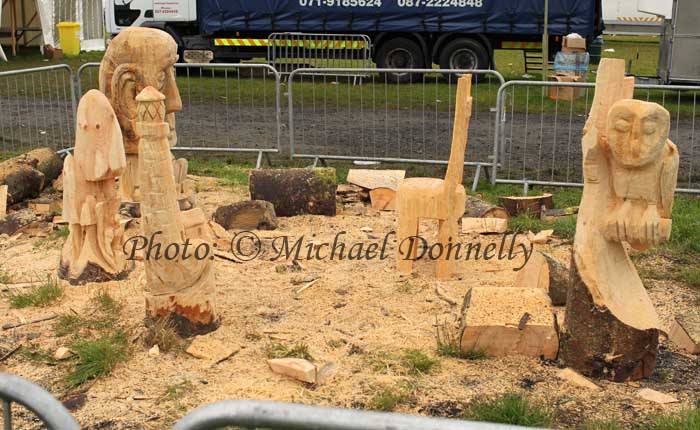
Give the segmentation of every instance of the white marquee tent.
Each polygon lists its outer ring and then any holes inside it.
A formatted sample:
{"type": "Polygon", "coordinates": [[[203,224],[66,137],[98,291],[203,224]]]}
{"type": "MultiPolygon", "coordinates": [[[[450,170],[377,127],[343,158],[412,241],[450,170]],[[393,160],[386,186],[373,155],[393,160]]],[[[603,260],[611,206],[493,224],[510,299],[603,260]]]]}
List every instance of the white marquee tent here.
{"type": "MultiPolygon", "coordinates": [[[[81,49],[86,51],[99,50],[104,50],[105,45],[102,0],[1,0],[3,5],[0,11],[0,43],[10,48],[7,52],[14,52],[17,48],[27,46],[39,46],[50,45],[54,47],[60,47],[58,31],[56,25],[60,22],[77,22],[81,24],[81,49]],[[15,41],[13,45],[13,32],[15,41]]],[[[4,57],[0,47],[0,58],[4,57]]]]}

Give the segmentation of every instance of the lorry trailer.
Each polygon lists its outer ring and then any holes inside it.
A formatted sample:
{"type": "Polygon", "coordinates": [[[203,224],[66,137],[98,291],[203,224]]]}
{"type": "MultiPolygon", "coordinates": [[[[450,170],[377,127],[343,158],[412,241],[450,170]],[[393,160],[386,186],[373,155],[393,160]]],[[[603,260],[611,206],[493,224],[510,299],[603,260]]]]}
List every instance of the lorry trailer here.
{"type": "MultiPolygon", "coordinates": [[[[130,26],[146,26],[159,28],[171,34],[179,45],[181,54],[186,50],[211,50],[215,62],[235,62],[266,56],[269,37],[272,33],[358,34],[368,37],[372,45],[371,59],[381,68],[431,68],[434,63],[444,69],[486,69],[493,66],[493,50],[498,49],[540,50],[544,25],[544,2],[536,0],[241,0],[234,1],[213,0],[107,0],[105,14],[109,33],[116,34],[130,26]]],[[[575,32],[592,42],[603,30],[601,0],[549,0],[550,55],[559,50],[563,36],[575,32]]]]}

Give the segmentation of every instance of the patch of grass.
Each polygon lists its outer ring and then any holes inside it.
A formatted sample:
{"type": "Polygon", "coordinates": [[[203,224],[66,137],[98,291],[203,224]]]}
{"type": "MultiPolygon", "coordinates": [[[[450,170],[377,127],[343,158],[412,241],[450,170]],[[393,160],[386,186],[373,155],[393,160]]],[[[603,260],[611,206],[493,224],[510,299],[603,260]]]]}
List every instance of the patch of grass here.
{"type": "Polygon", "coordinates": [[[71,344],[70,349],[75,352],[78,358],[78,363],[74,371],[67,375],[66,379],[69,384],[75,387],[80,385],[86,382],[109,374],[117,364],[127,360],[129,353],[129,346],[126,334],[120,330],[111,335],[94,340],[75,341],[71,344]]]}
{"type": "Polygon", "coordinates": [[[39,307],[46,307],[60,300],[64,292],[63,288],[56,278],[48,277],[46,282],[44,284],[31,288],[26,291],[17,293],[11,293],[9,298],[11,307],[14,308],[39,307]]]}
{"type": "Polygon", "coordinates": [[[488,358],[488,357],[484,350],[474,349],[466,351],[462,351],[458,337],[453,327],[446,322],[440,323],[436,320],[436,335],[437,351],[438,355],[445,357],[449,357],[470,360],[479,360],[488,358]]]}
{"type": "Polygon", "coordinates": [[[557,220],[551,225],[555,235],[560,238],[568,240],[573,241],[576,231],[577,222],[577,218],[573,216],[569,216],[557,220]]]}
{"type": "Polygon", "coordinates": [[[111,314],[117,313],[121,311],[122,305],[121,303],[112,297],[106,289],[99,289],[96,293],[91,299],[91,303],[101,312],[111,314]]]}
{"type": "Polygon", "coordinates": [[[418,349],[405,349],[400,354],[382,353],[376,354],[370,358],[370,366],[374,372],[385,373],[395,372],[406,375],[418,376],[430,372],[439,362],[418,349]]]}
{"type": "Polygon", "coordinates": [[[61,337],[66,336],[71,334],[75,334],[83,327],[85,323],[83,319],[78,315],[71,313],[67,314],[62,314],[58,316],[56,321],[54,324],[54,331],[57,337],[61,337]]]}
{"type": "Polygon", "coordinates": [[[699,289],[700,287],[700,267],[693,266],[683,268],[679,274],[679,279],[683,282],[687,284],[692,288],[699,289]]]}
{"type": "Polygon", "coordinates": [[[695,262],[698,254],[700,254],[700,218],[697,213],[700,213],[700,199],[695,197],[680,196],[676,198],[672,216],[673,218],[673,227],[670,241],[663,246],[674,255],[678,257],[683,257],[691,262],[695,262]]]}
{"type": "Polygon", "coordinates": [[[623,428],[617,419],[613,418],[614,419],[598,420],[589,420],[585,421],[582,425],[582,430],[622,430],[623,428]]]}
{"type": "Polygon", "coordinates": [[[514,231],[524,233],[528,231],[532,231],[534,233],[544,230],[548,229],[549,225],[541,220],[530,216],[525,214],[523,214],[516,217],[509,218],[509,228],[514,231]]]}
{"type": "Polygon", "coordinates": [[[309,361],[314,361],[314,359],[309,352],[308,344],[298,343],[291,347],[289,347],[280,343],[274,342],[269,345],[267,353],[268,358],[298,358],[305,359],[309,361]]]}
{"type": "Polygon", "coordinates": [[[202,176],[209,176],[222,179],[232,184],[247,186],[249,179],[249,171],[254,167],[252,164],[244,163],[227,158],[211,157],[213,158],[193,158],[189,160],[188,171],[190,174],[202,176]]]}
{"type": "Polygon", "coordinates": [[[367,404],[367,408],[372,410],[388,412],[395,410],[400,405],[408,403],[412,400],[412,391],[410,386],[404,383],[382,387],[369,401],[367,404]]]}
{"type": "Polygon", "coordinates": [[[167,387],[164,393],[160,398],[167,401],[174,401],[178,400],[183,397],[186,393],[192,391],[193,385],[190,380],[185,380],[181,382],[167,387]]]}
{"type": "Polygon", "coordinates": [[[53,231],[45,238],[37,240],[33,245],[33,248],[37,249],[45,247],[54,246],[58,240],[67,238],[69,234],[69,229],[67,226],[63,226],[57,230],[53,231]]]}
{"type": "Polygon", "coordinates": [[[25,359],[36,363],[51,364],[56,363],[51,353],[47,351],[42,350],[34,346],[31,346],[26,348],[22,348],[19,355],[25,359]]]}
{"type": "Polygon", "coordinates": [[[13,282],[13,279],[11,274],[5,269],[1,266],[0,267],[0,284],[8,284],[13,282]]]}
{"type": "Polygon", "coordinates": [[[401,358],[401,364],[407,371],[410,375],[419,375],[429,373],[438,363],[438,361],[430,357],[423,352],[417,349],[406,349],[401,358]]]}
{"type": "Polygon", "coordinates": [[[167,352],[177,348],[183,344],[182,338],[178,335],[174,322],[169,318],[159,318],[150,326],[148,328],[144,336],[144,344],[150,348],[157,344],[161,352],[167,352]]]}
{"type": "Polygon", "coordinates": [[[696,405],[694,408],[682,410],[678,412],[660,415],[656,416],[652,418],[651,430],[700,430],[700,406],[696,405]]]}
{"type": "Polygon", "coordinates": [[[397,288],[398,292],[403,293],[405,294],[410,293],[413,291],[415,286],[409,281],[405,281],[405,282],[400,283],[397,288]]]}
{"type": "Polygon", "coordinates": [[[545,407],[531,402],[519,394],[508,394],[494,399],[478,400],[471,403],[465,411],[464,417],[470,420],[515,425],[538,427],[550,427],[552,420],[552,413],[545,407]]]}

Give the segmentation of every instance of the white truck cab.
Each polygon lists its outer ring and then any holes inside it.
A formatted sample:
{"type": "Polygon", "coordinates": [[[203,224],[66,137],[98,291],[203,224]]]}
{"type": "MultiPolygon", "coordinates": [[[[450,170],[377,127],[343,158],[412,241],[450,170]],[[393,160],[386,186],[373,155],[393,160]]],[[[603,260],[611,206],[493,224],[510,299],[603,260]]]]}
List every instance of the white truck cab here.
{"type": "Polygon", "coordinates": [[[105,14],[107,27],[107,31],[112,34],[116,34],[131,26],[143,26],[145,23],[153,21],[166,22],[189,22],[196,21],[197,17],[197,7],[196,0],[105,0],[105,14]]]}

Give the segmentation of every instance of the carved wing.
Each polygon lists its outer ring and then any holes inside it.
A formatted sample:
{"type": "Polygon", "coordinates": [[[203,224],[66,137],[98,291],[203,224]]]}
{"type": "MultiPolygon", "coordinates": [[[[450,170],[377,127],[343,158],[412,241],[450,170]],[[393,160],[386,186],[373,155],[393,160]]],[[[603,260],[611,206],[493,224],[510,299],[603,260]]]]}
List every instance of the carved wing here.
{"type": "Polygon", "coordinates": [[[667,143],[667,151],[662,165],[660,177],[660,190],[661,214],[662,218],[671,218],[671,213],[673,208],[679,165],[679,154],[676,145],[669,140],[667,143]]]}

